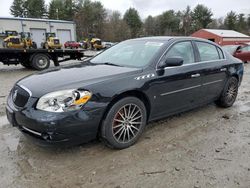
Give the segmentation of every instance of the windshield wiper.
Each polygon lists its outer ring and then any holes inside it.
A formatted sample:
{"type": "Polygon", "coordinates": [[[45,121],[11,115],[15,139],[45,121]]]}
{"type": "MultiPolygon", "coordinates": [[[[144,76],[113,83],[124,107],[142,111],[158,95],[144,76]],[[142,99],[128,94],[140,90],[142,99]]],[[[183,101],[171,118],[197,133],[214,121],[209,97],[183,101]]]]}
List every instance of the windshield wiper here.
{"type": "Polygon", "coordinates": [[[99,63],[101,64],[108,65],[115,66],[124,67],[121,65],[115,64],[110,62],[106,62],[104,63],[99,63]]]}

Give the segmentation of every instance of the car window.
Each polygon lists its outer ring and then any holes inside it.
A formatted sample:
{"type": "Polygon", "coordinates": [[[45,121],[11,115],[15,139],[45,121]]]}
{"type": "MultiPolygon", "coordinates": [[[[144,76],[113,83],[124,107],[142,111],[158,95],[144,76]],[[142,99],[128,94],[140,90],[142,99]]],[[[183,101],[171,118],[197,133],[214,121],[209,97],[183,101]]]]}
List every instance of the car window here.
{"type": "Polygon", "coordinates": [[[97,63],[95,64],[107,62],[118,65],[125,66],[138,67],[142,67],[148,64],[154,56],[162,46],[163,44],[162,42],[144,41],[130,40],[132,41],[125,41],[118,44],[106,50],[102,53],[98,55],[91,60],[91,63],[97,63]]]}
{"type": "Polygon", "coordinates": [[[217,47],[217,48],[219,55],[220,59],[224,59],[224,55],[221,49],[217,47]]]}
{"type": "Polygon", "coordinates": [[[250,50],[250,46],[247,46],[240,49],[242,50],[240,51],[245,52],[249,52],[250,50]]]}
{"type": "Polygon", "coordinates": [[[183,58],[183,64],[187,64],[194,63],[195,61],[193,47],[191,42],[190,41],[186,41],[184,42],[180,42],[174,45],[167,53],[165,57],[165,59],[173,57],[179,57],[183,58]]]}
{"type": "Polygon", "coordinates": [[[198,49],[200,55],[201,61],[207,61],[216,60],[220,59],[219,54],[217,50],[217,47],[214,45],[204,42],[196,42],[198,49]]]}

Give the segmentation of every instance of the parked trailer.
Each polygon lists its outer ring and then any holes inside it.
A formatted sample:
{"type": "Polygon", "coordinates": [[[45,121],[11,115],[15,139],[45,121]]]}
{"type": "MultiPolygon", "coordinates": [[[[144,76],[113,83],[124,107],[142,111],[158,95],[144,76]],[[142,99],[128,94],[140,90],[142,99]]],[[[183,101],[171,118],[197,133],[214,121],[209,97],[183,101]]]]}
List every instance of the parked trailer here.
{"type": "Polygon", "coordinates": [[[1,62],[5,65],[15,65],[20,64],[25,67],[30,69],[43,70],[49,68],[50,64],[50,60],[52,60],[53,61],[55,66],[59,66],[59,63],[62,62],[70,60],[82,60],[80,59],[84,57],[84,50],[62,49],[10,49],[0,49],[0,62],[1,62]]]}

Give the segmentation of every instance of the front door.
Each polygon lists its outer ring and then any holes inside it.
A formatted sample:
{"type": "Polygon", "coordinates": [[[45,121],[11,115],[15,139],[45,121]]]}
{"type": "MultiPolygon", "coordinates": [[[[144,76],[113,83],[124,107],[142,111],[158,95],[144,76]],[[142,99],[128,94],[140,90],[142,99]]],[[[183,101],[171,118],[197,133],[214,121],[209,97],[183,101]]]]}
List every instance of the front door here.
{"type": "Polygon", "coordinates": [[[193,45],[191,41],[183,41],[175,44],[171,47],[162,59],[163,61],[171,57],[181,57],[184,61],[182,66],[174,67],[165,67],[163,75],[156,74],[155,78],[150,81],[150,90],[148,94],[153,96],[149,96],[154,99],[152,110],[152,119],[156,119],[162,117],[192,108],[199,104],[200,91],[201,83],[200,70],[195,61],[195,55],[193,45]]]}

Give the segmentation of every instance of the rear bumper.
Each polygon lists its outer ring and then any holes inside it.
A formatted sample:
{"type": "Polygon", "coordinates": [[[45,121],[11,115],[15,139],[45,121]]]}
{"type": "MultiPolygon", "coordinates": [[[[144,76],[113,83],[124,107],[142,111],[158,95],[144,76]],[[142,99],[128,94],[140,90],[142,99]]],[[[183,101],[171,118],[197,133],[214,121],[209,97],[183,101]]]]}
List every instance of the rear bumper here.
{"type": "Polygon", "coordinates": [[[16,108],[13,104],[9,98],[6,108],[7,117],[9,121],[13,126],[18,128],[22,133],[30,139],[36,144],[43,146],[69,146],[87,142],[96,138],[98,130],[99,125],[105,108],[103,107],[85,110],[81,110],[76,112],[54,113],[46,112],[34,109],[31,104],[34,104],[34,98],[30,98],[26,108],[21,110],[16,108]]]}

